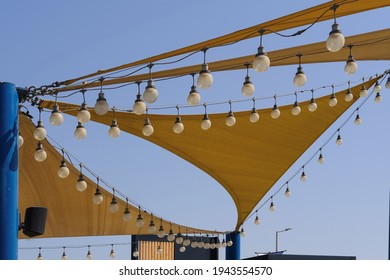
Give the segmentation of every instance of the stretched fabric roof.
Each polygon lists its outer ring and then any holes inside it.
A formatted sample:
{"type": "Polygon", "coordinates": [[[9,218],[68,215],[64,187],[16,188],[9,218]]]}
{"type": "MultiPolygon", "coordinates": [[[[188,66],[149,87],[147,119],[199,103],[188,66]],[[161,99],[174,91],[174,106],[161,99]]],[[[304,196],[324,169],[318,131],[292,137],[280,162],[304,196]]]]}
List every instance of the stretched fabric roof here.
{"type": "Polygon", "coordinates": [[[209,48],[223,45],[259,36],[259,29],[266,29],[264,34],[280,31],[311,24],[316,21],[319,22],[331,19],[333,18],[333,11],[330,10],[334,4],[339,4],[336,14],[338,18],[349,15],[383,7],[389,6],[390,4],[387,0],[334,0],[294,13],[266,22],[255,25],[251,27],[236,31],[232,33],[215,38],[185,47],[161,54],[119,66],[104,70],[99,70],[98,72],[72,79],[63,82],[64,85],[69,85],[81,80],[96,76],[100,76],[110,72],[116,71],[139,65],[151,63],[172,57],[201,50],[206,47],[209,48]]]}
{"type": "MultiPolygon", "coordinates": [[[[175,134],[172,130],[172,126],[175,120],[176,115],[148,115],[154,128],[153,136],[145,137],[141,132],[146,116],[138,116],[132,113],[125,113],[117,112],[116,116],[120,129],[158,145],[193,164],[208,174],[220,183],[228,192],[236,205],[238,216],[236,227],[238,229],[258,203],[268,191],[288,169],[325,130],[345,112],[358,98],[362,84],[351,88],[354,95],[354,101],[346,102],[343,97],[346,91],[335,93],[339,100],[337,106],[333,107],[328,106],[329,95],[316,99],[319,108],[314,112],[309,112],[307,108],[309,101],[301,102],[302,111],[299,116],[293,116],[290,111],[292,105],[280,107],[281,115],[279,119],[275,120],[270,117],[271,108],[258,111],[261,117],[258,123],[249,122],[249,112],[234,112],[237,122],[234,127],[227,127],[225,123],[227,114],[208,114],[213,126],[209,130],[205,131],[200,128],[200,123],[204,115],[181,115],[185,130],[180,134],[175,134]]],[[[58,103],[63,112],[75,116],[79,110],[79,105],[58,103]]],[[[112,121],[112,115],[98,116],[91,109],[92,120],[110,126],[112,121]]],[[[41,107],[51,109],[55,103],[51,101],[42,101],[41,107]]],[[[364,83],[367,88],[371,87],[379,78],[378,77],[364,83]]]]}
{"type": "MultiPolygon", "coordinates": [[[[352,52],[354,57],[357,61],[370,60],[390,60],[390,28],[386,29],[347,37],[345,45],[343,49],[337,52],[330,52],[326,49],[324,41],[280,50],[268,52],[267,54],[271,61],[271,66],[296,65],[298,61],[297,54],[299,53],[303,54],[302,60],[302,64],[345,61],[347,60],[349,53],[349,49],[348,45],[353,45],[352,52]]],[[[208,63],[209,69],[213,72],[231,70],[244,69],[246,63],[252,63],[254,56],[252,53],[251,55],[208,63]]],[[[199,64],[190,66],[161,71],[153,73],[153,79],[181,76],[193,73],[197,73],[202,68],[199,64]]],[[[119,78],[107,79],[102,83],[105,85],[122,84],[126,83],[147,80],[150,74],[141,74],[119,78]]],[[[69,91],[83,88],[100,87],[100,81],[88,84],[71,86],[58,89],[58,91],[69,91]]]]}
{"type": "MultiPolygon", "coordinates": [[[[93,204],[92,199],[96,189],[96,181],[92,181],[84,175],[89,187],[83,192],[77,191],[75,186],[80,171],[68,163],[70,174],[66,179],[62,179],[57,176],[57,171],[63,156],[46,140],[42,142],[48,158],[43,162],[34,161],[34,154],[36,147],[33,143],[38,143],[33,137],[34,124],[25,116],[20,114],[20,132],[26,143],[20,148],[19,167],[19,210],[23,217],[26,207],[39,206],[48,208],[48,213],[44,235],[38,236],[43,238],[58,237],[94,236],[115,235],[148,234],[148,226],[152,216],[141,209],[146,224],[139,229],[135,224],[139,208],[129,205],[132,218],[129,222],[123,222],[122,215],[127,203],[117,196],[116,199],[120,207],[117,213],[111,213],[109,209],[112,193],[104,190],[104,184],[100,187],[104,200],[102,204],[98,205],[93,204]]],[[[182,233],[187,229],[192,233],[217,233],[213,231],[206,231],[181,225],[182,233]]],[[[170,227],[169,222],[163,220],[162,225],[167,233],[170,227]]],[[[172,229],[175,233],[179,233],[179,225],[172,223],[172,229]]],[[[154,222],[159,228],[161,219],[154,216],[154,222]]],[[[27,237],[20,232],[18,237],[23,239],[27,237]]]]}

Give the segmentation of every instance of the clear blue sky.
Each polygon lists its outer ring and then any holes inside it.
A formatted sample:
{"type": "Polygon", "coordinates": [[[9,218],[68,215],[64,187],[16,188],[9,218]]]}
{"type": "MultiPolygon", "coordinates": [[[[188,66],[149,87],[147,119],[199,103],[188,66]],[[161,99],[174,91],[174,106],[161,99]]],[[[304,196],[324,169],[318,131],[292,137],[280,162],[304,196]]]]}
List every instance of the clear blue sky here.
{"type": "MultiPolygon", "coordinates": [[[[38,86],[79,76],[165,52],[235,31],[319,4],[326,1],[255,1],[178,1],[74,1],[8,1],[3,1],[0,20],[2,39],[0,46],[0,80],[14,83],[18,86],[38,86]]],[[[328,144],[324,150],[326,163],[320,167],[314,159],[305,169],[309,179],[304,185],[296,179],[291,186],[292,198],[286,199],[281,194],[276,197],[277,212],[271,213],[265,208],[258,211],[263,223],[257,227],[249,220],[245,225],[247,236],[242,239],[241,257],[252,257],[255,251],[267,252],[275,250],[275,232],[290,226],[294,230],[280,234],[279,248],[291,254],[310,254],[355,256],[359,259],[387,259],[389,219],[389,128],[390,110],[389,91],[382,86],[383,103],[376,104],[370,99],[360,112],[363,124],[355,127],[352,120],[342,129],[343,145],[328,144]]],[[[124,133],[117,139],[108,138],[106,126],[88,123],[88,138],[79,142],[72,136],[77,120],[67,115],[62,127],[50,127],[46,113],[44,117],[48,134],[97,174],[138,203],[170,220],[187,225],[224,231],[234,229],[237,217],[233,201],[218,183],[186,162],[154,145],[124,133]]],[[[331,84],[345,84],[349,79],[355,82],[389,68],[389,62],[362,62],[356,57],[359,66],[358,73],[349,77],[343,72],[344,62],[303,66],[308,79],[305,90],[331,84]]],[[[256,87],[255,97],[292,93],[296,90],[292,82],[297,66],[273,67],[265,73],[249,72],[256,87]]],[[[202,92],[202,102],[211,102],[244,99],[240,91],[246,71],[235,71],[230,73],[215,73],[213,88],[202,92]]],[[[340,28],[346,36],[387,28],[390,9],[386,8],[338,19],[340,28]]],[[[326,40],[332,21],[317,24],[298,38],[284,38],[274,35],[266,35],[262,41],[267,51],[326,40]]],[[[155,107],[185,103],[191,84],[191,76],[157,83],[160,95],[155,107]]],[[[19,247],[72,246],[131,242],[128,236],[19,241],[19,247]]],[[[210,61],[256,53],[258,42],[257,38],[231,46],[209,50],[207,57],[210,61]]],[[[340,118],[297,162],[271,190],[270,195],[296,172],[353,111],[340,118]]],[[[137,92],[136,85],[107,92],[106,96],[111,106],[131,108],[137,92]]],[[[84,259],[87,248],[68,250],[69,259],[84,259]]],[[[110,247],[93,248],[95,259],[107,259],[110,247]]],[[[36,250],[19,250],[19,259],[36,259],[36,250]]],[[[115,248],[118,258],[123,259],[129,258],[129,245],[115,248]]],[[[62,250],[43,250],[45,259],[59,259],[62,250]]],[[[200,53],[182,64],[201,63],[203,58],[200,53]]],[[[86,96],[88,105],[94,105],[97,93],[93,92],[86,96]]],[[[75,96],[63,101],[81,104],[81,96],[75,96]]],[[[219,112],[228,111],[228,107],[214,108],[219,112]]],[[[166,114],[176,114],[174,110],[166,110],[166,114]]],[[[271,107],[271,102],[258,107],[271,107]]]]}

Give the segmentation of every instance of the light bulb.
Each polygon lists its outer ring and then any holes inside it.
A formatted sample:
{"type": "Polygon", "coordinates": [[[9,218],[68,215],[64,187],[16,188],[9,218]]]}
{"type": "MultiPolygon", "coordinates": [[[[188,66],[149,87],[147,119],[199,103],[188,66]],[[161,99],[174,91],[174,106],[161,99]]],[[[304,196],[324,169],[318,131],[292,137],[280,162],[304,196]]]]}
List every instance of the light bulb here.
{"type": "Polygon", "coordinates": [[[222,248],[226,248],[227,244],[225,240],[226,239],[223,239],[222,244],[222,248]]]}
{"type": "Polygon", "coordinates": [[[269,210],[272,212],[274,212],[276,208],[273,202],[272,201],[269,207],[269,210]]]}
{"type": "Polygon", "coordinates": [[[361,87],[361,91],[359,93],[360,97],[366,97],[368,94],[368,92],[364,85],[361,87]]]}
{"type": "Polygon", "coordinates": [[[180,232],[179,232],[176,237],[176,243],[178,244],[182,244],[184,240],[180,232]]]}
{"type": "Polygon", "coordinates": [[[112,248],[109,255],[111,259],[112,258],[116,258],[114,257],[116,256],[114,251],[112,248]]]}
{"type": "Polygon", "coordinates": [[[137,258],[139,255],[139,253],[137,249],[135,249],[135,250],[132,255],[133,255],[133,257],[137,258]]]}
{"type": "Polygon", "coordinates": [[[307,180],[307,176],[303,170],[300,177],[301,182],[306,182],[307,180]]]}
{"type": "Polygon", "coordinates": [[[139,228],[144,226],[144,220],[141,214],[138,214],[135,224],[137,228],[138,227],[139,228]]]}
{"type": "Polygon", "coordinates": [[[275,119],[279,118],[281,113],[277,106],[278,105],[274,105],[274,106],[271,112],[271,116],[274,120],[275,119]]]}
{"type": "Polygon", "coordinates": [[[345,98],[345,101],[349,102],[353,100],[353,95],[350,89],[347,90],[344,100],[345,98]]]}
{"type": "Polygon", "coordinates": [[[59,168],[57,173],[60,178],[65,178],[69,176],[70,172],[69,168],[66,166],[66,162],[63,160],[62,159],[61,164],[59,168]]]}
{"type": "Polygon", "coordinates": [[[375,97],[374,100],[375,103],[380,103],[382,100],[382,98],[379,92],[378,92],[375,97]]]}
{"type": "Polygon", "coordinates": [[[46,138],[46,134],[47,134],[45,129],[43,125],[43,122],[39,120],[37,123],[37,125],[34,130],[33,132],[33,136],[36,140],[41,141],[46,138]]]}
{"type": "Polygon", "coordinates": [[[158,92],[155,86],[154,85],[153,80],[148,80],[147,85],[143,94],[143,98],[145,102],[149,103],[153,103],[157,100],[158,96],[158,92]]]}
{"type": "Polygon", "coordinates": [[[216,248],[216,244],[213,238],[210,243],[210,249],[215,249],[216,248]]]}
{"type": "Polygon", "coordinates": [[[258,122],[260,117],[255,108],[252,108],[252,110],[249,117],[250,122],[254,123],[258,122]]]}
{"type": "Polygon", "coordinates": [[[390,78],[389,76],[385,85],[385,88],[390,89],[390,78]]]}
{"type": "Polygon", "coordinates": [[[253,61],[253,69],[257,72],[264,72],[269,68],[270,64],[270,60],[269,58],[264,51],[264,47],[262,46],[261,45],[258,49],[258,53],[256,55],[254,60],[253,61]]]}
{"type": "Polygon", "coordinates": [[[340,135],[339,134],[336,140],[336,144],[338,145],[342,145],[343,141],[340,135]]]}
{"type": "Polygon", "coordinates": [[[119,137],[120,133],[120,129],[119,128],[116,120],[113,120],[108,132],[108,134],[111,138],[115,138],[119,137]]]}
{"type": "Polygon", "coordinates": [[[97,205],[101,204],[102,203],[104,199],[102,194],[101,193],[99,188],[96,188],[96,191],[93,197],[93,203],[97,205]]]}
{"type": "Polygon", "coordinates": [[[80,192],[81,192],[85,191],[87,187],[87,183],[84,178],[83,174],[80,174],[78,179],[76,183],[76,189],[80,192]]]}
{"type": "Polygon", "coordinates": [[[188,96],[187,99],[187,103],[190,105],[198,105],[200,102],[200,98],[201,100],[200,94],[197,92],[196,87],[197,86],[192,86],[188,96]]]}
{"type": "Polygon", "coordinates": [[[87,135],[87,131],[81,123],[78,123],[78,124],[75,130],[74,135],[77,140],[81,140],[85,138],[87,135]]]}
{"type": "Polygon", "coordinates": [[[217,240],[216,247],[217,249],[221,249],[222,248],[222,244],[218,238],[217,240]]]}
{"type": "Polygon", "coordinates": [[[161,225],[158,232],[157,236],[160,238],[163,238],[165,236],[165,232],[163,226],[161,225]]]}
{"type": "Polygon", "coordinates": [[[203,248],[204,247],[204,243],[201,239],[201,241],[197,243],[198,247],[199,248],[203,248]]]}
{"type": "Polygon", "coordinates": [[[22,147],[24,143],[24,139],[19,133],[18,138],[18,148],[22,147]]]}
{"type": "Polygon", "coordinates": [[[151,221],[148,227],[148,232],[152,234],[153,234],[155,233],[157,229],[153,221],[151,221]]]}
{"type": "Polygon", "coordinates": [[[206,240],[204,243],[204,244],[203,248],[206,249],[210,249],[210,243],[206,240]]]}
{"type": "Polygon", "coordinates": [[[172,230],[170,230],[168,235],[167,238],[168,241],[173,242],[175,240],[175,236],[172,230]]]}
{"type": "Polygon", "coordinates": [[[381,87],[378,82],[376,82],[373,90],[375,93],[379,93],[381,91],[381,87]]]}
{"type": "Polygon", "coordinates": [[[148,118],[146,118],[145,123],[142,129],[142,132],[144,136],[151,136],[153,134],[154,130],[154,129],[150,122],[148,118]]]}
{"type": "Polygon", "coordinates": [[[246,76],[245,78],[245,82],[243,84],[241,91],[244,96],[252,96],[254,94],[255,88],[251,81],[249,76],[246,76]]]}
{"type": "Polygon", "coordinates": [[[356,73],[356,72],[358,68],[358,66],[356,62],[352,57],[351,55],[349,59],[348,59],[344,68],[345,73],[349,75],[356,73]]]}
{"type": "Polygon", "coordinates": [[[321,152],[317,161],[320,165],[321,164],[325,163],[325,159],[322,154],[321,152]]]}
{"type": "Polygon", "coordinates": [[[133,106],[133,112],[137,115],[141,115],[145,113],[146,109],[146,105],[142,99],[140,94],[138,94],[133,106]]]}
{"type": "Polygon", "coordinates": [[[191,242],[189,238],[188,237],[187,235],[183,241],[183,245],[185,246],[189,246],[191,242]]]}
{"type": "Polygon", "coordinates": [[[59,108],[57,104],[55,106],[54,104],[53,110],[50,116],[49,120],[50,124],[54,126],[58,126],[62,124],[64,119],[63,116],[59,110],[59,108]]]}
{"type": "Polygon", "coordinates": [[[359,125],[363,122],[362,121],[360,117],[359,114],[357,114],[355,119],[354,122],[355,125],[359,125]]]}
{"type": "Polygon", "coordinates": [[[246,233],[243,228],[242,228],[240,232],[240,237],[245,237],[246,235],[246,233]]]}
{"type": "Polygon", "coordinates": [[[332,26],[332,30],[329,34],[329,36],[327,40],[326,41],[326,46],[328,50],[332,52],[336,52],[340,50],[344,45],[345,43],[345,39],[343,35],[339,29],[339,25],[336,23],[335,22],[332,26]]]}
{"type": "Polygon", "coordinates": [[[163,251],[160,245],[159,245],[157,249],[157,254],[159,254],[160,255],[163,251]]]}
{"type": "Polygon", "coordinates": [[[64,253],[66,252],[64,252],[61,257],[61,260],[67,260],[67,255],[64,253]]]}
{"type": "Polygon", "coordinates": [[[122,216],[123,221],[128,222],[132,219],[132,215],[128,207],[127,205],[122,216]]]}
{"type": "Polygon", "coordinates": [[[184,130],[184,126],[181,120],[180,116],[177,116],[176,120],[173,126],[173,129],[174,133],[179,134],[183,132],[184,130]]]}
{"type": "Polygon", "coordinates": [[[313,112],[318,109],[316,108],[318,107],[314,99],[312,98],[308,107],[308,108],[310,112],[313,112]]]}
{"type": "Polygon", "coordinates": [[[91,115],[89,111],[88,111],[86,107],[86,103],[82,103],[82,105],[77,115],[77,119],[81,124],[85,124],[86,123],[91,119],[91,115]]]}
{"type": "Polygon", "coordinates": [[[36,150],[34,154],[34,159],[39,162],[43,162],[47,157],[47,153],[44,150],[43,146],[41,142],[39,142],[36,150]]]}
{"type": "Polygon", "coordinates": [[[101,115],[105,115],[109,110],[109,105],[106,100],[104,96],[104,92],[101,91],[98,96],[98,98],[96,101],[96,103],[94,109],[96,114],[101,115]]]}
{"type": "Polygon", "coordinates": [[[208,130],[211,126],[212,124],[207,115],[208,114],[205,114],[201,122],[201,128],[204,130],[208,130]]]}
{"type": "Polygon", "coordinates": [[[91,260],[92,260],[92,255],[90,251],[89,250],[86,256],[86,259],[91,260]]]}
{"type": "Polygon", "coordinates": [[[256,225],[259,225],[260,224],[260,220],[258,216],[256,214],[256,217],[254,221],[255,226],[256,225]]]}
{"type": "Polygon", "coordinates": [[[333,107],[337,105],[337,100],[334,94],[332,94],[329,100],[329,106],[333,107]]]}
{"type": "Polygon", "coordinates": [[[236,119],[231,111],[230,111],[227,118],[226,119],[226,125],[230,127],[234,126],[236,122],[236,119]]]}
{"type": "Polygon", "coordinates": [[[292,108],[291,109],[291,113],[295,116],[299,115],[301,113],[301,109],[298,103],[299,102],[295,102],[292,108]]]}
{"type": "Polygon", "coordinates": [[[206,64],[202,64],[202,67],[197,79],[197,85],[202,89],[206,89],[211,87],[213,83],[213,75],[212,77],[210,70],[209,72],[208,65],[206,64]]]}
{"type": "Polygon", "coordinates": [[[112,197],[112,200],[110,204],[109,209],[111,213],[116,213],[119,209],[119,204],[117,202],[115,197],[112,197]]]}
{"type": "Polygon", "coordinates": [[[233,245],[233,241],[232,240],[228,240],[230,241],[227,241],[227,246],[230,247],[233,245]]]}
{"type": "Polygon", "coordinates": [[[180,252],[185,252],[186,249],[184,245],[183,245],[179,248],[180,252]]]}
{"type": "Polygon", "coordinates": [[[39,253],[37,259],[38,260],[43,260],[43,258],[41,254],[42,253],[39,253]]]}
{"type": "Polygon", "coordinates": [[[299,66],[293,80],[294,85],[298,87],[304,86],[307,80],[307,78],[303,71],[301,66],[299,66]]]}
{"type": "Polygon", "coordinates": [[[289,188],[287,187],[284,194],[286,198],[287,197],[291,197],[291,192],[289,188]]]}
{"type": "Polygon", "coordinates": [[[198,242],[196,240],[195,238],[195,240],[191,242],[191,247],[193,248],[197,248],[198,246],[198,242]]]}

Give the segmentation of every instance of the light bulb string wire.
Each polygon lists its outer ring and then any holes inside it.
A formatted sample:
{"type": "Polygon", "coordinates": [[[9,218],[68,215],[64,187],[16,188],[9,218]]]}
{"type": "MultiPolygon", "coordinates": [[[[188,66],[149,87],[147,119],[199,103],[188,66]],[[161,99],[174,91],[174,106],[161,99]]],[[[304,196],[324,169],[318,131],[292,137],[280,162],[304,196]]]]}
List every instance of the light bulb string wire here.
{"type": "MultiPolygon", "coordinates": [[[[273,201],[273,198],[286,186],[288,186],[289,182],[296,178],[307,165],[320,153],[321,153],[325,146],[327,145],[334,139],[335,135],[339,134],[341,130],[351,119],[355,114],[357,112],[362,108],[374,93],[374,89],[372,89],[367,97],[362,100],[362,101],[352,113],[348,115],[348,116],[341,124],[317,150],[305,161],[301,168],[300,168],[290,176],[288,180],[283,184],[267,199],[258,207],[247,217],[243,223],[247,222],[250,219],[255,215],[270,201],[273,201]]],[[[384,74],[380,75],[380,82],[377,84],[382,84],[385,79],[388,74],[389,76],[389,71],[386,71],[384,74]]]]}

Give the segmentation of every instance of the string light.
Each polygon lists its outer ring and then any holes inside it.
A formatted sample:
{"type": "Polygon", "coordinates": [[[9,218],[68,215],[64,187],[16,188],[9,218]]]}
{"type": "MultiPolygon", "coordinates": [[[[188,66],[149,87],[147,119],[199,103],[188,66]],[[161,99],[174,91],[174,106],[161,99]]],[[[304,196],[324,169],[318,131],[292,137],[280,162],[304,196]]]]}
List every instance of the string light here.
{"type": "Polygon", "coordinates": [[[92,260],[92,254],[90,249],[90,245],[88,245],[88,251],[86,257],[87,260],[92,260]]]}
{"type": "Polygon", "coordinates": [[[64,117],[63,116],[59,110],[59,107],[57,103],[57,93],[55,99],[55,105],[54,103],[53,109],[49,118],[49,121],[52,126],[58,126],[62,124],[63,122],[64,117]]]}
{"type": "Polygon", "coordinates": [[[112,243],[111,246],[111,250],[109,256],[110,258],[114,259],[116,256],[114,249],[114,245],[112,243]]]}
{"type": "Polygon", "coordinates": [[[161,247],[161,246],[159,243],[157,250],[157,254],[160,255],[162,254],[163,250],[161,247]]]}
{"type": "Polygon", "coordinates": [[[99,181],[100,181],[99,177],[97,177],[97,182],[96,186],[97,185],[95,193],[93,197],[93,203],[97,205],[101,204],[102,203],[104,199],[102,194],[101,193],[99,185],[99,181]]]}
{"type": "Polygon", "coordinates": [[[374,99],[375,104],[376,103],[380,103],[382,100],[382,98],[380,94],[381,88],[381,87],[378,82],[378,80],[375,84],[374,88],[373,90],[375,94],[376,92],[376,95],[374,99]]]}
{"type": "Polygon", "coordinates": [[[188,236],[188,234],[187,232],[183,241],[183,245],[187,247],[188,246],[190,245],[191,241],[188,236]]]}
{"type": "Polygon", "coordinates": [[[359,115],[359,109],[357,109],[356,112],[357,112],[354,122],[355,125],[359,125],[363,122],[362,121],[359,115]]]}
{"type": "Polygon", "coordinates": [[[197,79],[197,84],[199,88],[203,89],[207,89],[211,87],[213,83],[213,78],[206,62],[206,53],[208,49],[206,48],[205,48],[202,50],[204,54],[204,62],[203,62],[201,70],[197,79]]]}
{"type": "Polygon", "coordinates": [[[144,226],[144,220],[141,213],[141,208],[139,205],[139,212],[135,223],[136,227],[140,228],[144,226]]]}
{"type": "Polygon", "coordinates": [[[274,120],[275,119],[279,118],[281,113],[276,103],[276,95],[274,95],[274,104],[273,108],[271,112],[271,116],[274,120]]]}
{"type": "Polygon", "coordinates": [[[145,121],[144,125],[142,129],[142,132],[144,136],[151,136],[153,134],[154,130],[153,126],[152,126],[150,121],[148,117],[148,109],[146,109],[146,114],[145,121]]]}
{"type": "Polygon", "coordinates": [[[377,93],[376,94],[376,95],[374,99],[375,104],[376,103],[380,103],[382,100],[382,98],[379,92],[377,93]]]}
{"type": "Polygon", "coordinates": [[[116,200],[115,193],[115,189],[113,189],[113,193],[109,208],[110,212],[112,213],[116,213],[119,209],[119,205],[116,200]]]}
{"type": "Polygon", "coordinates": [[[232,111],[232,103],[230,99],[229,101],[229,105],[230,109],[228,115],[226,119],[226,125],[230,127],[235,125],[236,121],[236,117],[235,119],[233,112],[232,111]]]}
{"type": "Polygon", "coordinates": [[[61,260],[67,260],[68,259],[65,251],[65,247],[63,247],[63,253],[61,257],[61,260]]]}
{"type": "Polygon", "coordinates": [[[87,130],[85,128],[82,123],[78,122],[78,126],[77,124],[76,128],[74,132],[74,135],[77,140],[81,140],[86,138],[87,134],[87,130]]]}
{"type": "Polygon", "coordinates": [[[293,107],[292,106],[291,111],[292,115],[296,116],[300,114],[301,113],[301,109],[298,103],[297,96],[297,92],[294,92],[295,97],[295,101],[293,107]]]}
{"type": "Polygon", "coordinates": [[[334,89],[334,85],[332,85],[332,93],[329,100],[329,106],[333,107],[336,106],[338,101],[336,97],[335,96],[334,89]]]}
{"type": "Polygon", "coordinates": [[[345,101],[349,102],[352,101],[354,96],[353,95],[350,88],[350,81],[348,81],[348,88],[346,92],[345,99],[344,97],[345,101]]]}
{"type": "Polygon", "coordinates": [[[322,148],[320,148],[319,151],[320,152],[317,162],[320,164],[324,164],[325,162],[325,158],[323,156],[322,152],[322,148]]]}
{"type": "Polygon", "coordinates": [[[41,253],[41,247],[39,247],[39,252],[37,258],[37,260],[43,260],[43,257],[41,253]]]}
{"type": "Polygon", "coordinates": [[[302,182],[306,182],[307,180],[307,175],[306,175],[304,170],[304,166],[302,166],[302,172],[300,177],[300,181],[302,182]]]}
{"type": "Polygon", "coordinates": [[[336,52],[340,50],[344,45],[345,41],[345,39],[340,30],[339,31],[339,26],[336,21],[336,11],[339,6],[339,4],[334,4],[331,8],[333,11],[334,18],[334,22],[332,26],[332,29],[326,42],[326,46],[328,50],[332,52],[336,52]]]}
{"type": "Polygon", "coordinates": [[[302,72],[301,59],[302,55],[300,52],[297,56],[299,60],[299,65],[297,69],[297,71],[294,77],[293,82],[295,86],[300,87],[304,86],[307,80],[307,78],[303,71],[302,72]]]}
{"type": "Polygon", "coordinates": [[[149,79],[145,88],[145,90],[143,94],[143,98],[145,102],[149,103],[153,103],[157,100],[158,96],[158,92],[155,86],[154,85],[152,78],[152,74],[151,70],[153,66],[153,65],[151,62],[148,66],[149,70],[149,79]]]}
{"type": "Polygon", "coordinates": [[[103,86],[104,77],[100,77],[102,78],[99,78],[101,89],[98,95],[98,99],[96,101],[94,109],[96,114],[99,115],[105,115],[109,110],[109,105],[104,95],[103,88],[102,90],[103,86]]]}
{"type": "Polygon", "coordinates": [[[284,196],[288,198],[289,197],[291,197],[291,192],[288,185],[288,182],[286,182],[286,189],[284,193],[284,196]]]}
{"type": "Polygon", "coordinates": [[[178,104],[176,107],[177,111],[177,114],[175,122],[173,126],[173,129],[174,133],[179,134],[183,132],[184,130],[184,124],[182,122],[179,109],[179,108],[178,104]]]}
{"type": "Polygon", "coordinates": [[[39,112],[39,118],[36,126],[33,132],[33,136],[36,140],[41,141],[45,139],[47,134],[46,130],[43,125],[43,121],[41,120],[41,116],[42,108],[40,107],[38,108],[39,112]]]}
{"type": "Polygon", "coordinates": [[[314,96],[314,91],[313,89],[311,90],[312,96],[309,106],[308,107],[308,108],[310,112],[313,112],[318,109],[316,108],[318,107],[315,101],[314,96]]]}
{"type": "Polygon", "coordinates": [[[359,93],[359,96],[362,97],[366,97],[368,94],[368,92],[364,84],[364,78],[362,78],[363,82],[363,84],[359,93]]]}
{"type": "Polygon", "coordinates": [[[177,244],[182,244],[184,240],[182,236],[180,226],[179,227],[179,231],[177,235],[176,236],[176,240],[175,240],[177,244]]]}
{"type": "Polygon", "coordinates": [[[258,211],[256,211],[256,216],[254,222],[255,225],[259,225],[260,224],[260,220],[258,216],[258,211]]]}
{"type": "Polygon", "coordinates": [[[47,157],[47,154],[43,147],[42,143],[39,141],[35,152],[34,153],[34,159],[39,162],[43,162],[47,157]]]}
{"type": "Polygon", "coordinates": [[[240,237],[245,237],[246,235],[246,233],[243,227],[242,225],[240,233],[240,237]]]}
{"type": "Polygon", "coordinates": [[[68,177],[70,173],[70,171],[66,164],[66,162],[64,156],[64,150],[62,150],[62,158],[61,163],[58,170],[57,174],[60,178],[64,178],[63,179],[68,177]]]}
{"type": "Polygon", "coordinates": [[[253,102],[253,107],[250,114],[249,119],[251,123],[255,123],[258,122],[260,117],[256,109],[255,98],[252,98],[253,102]]]}
{"type": "Polygon", "coordinates": [[[87,183],[84,178],[84,176],[82,172],[82,168],[83,166],[84,165],[80,164],[80,170],[79,177],[76,183],[76,189],[80,192],[81,192],[85,191],[87,187],[87,183]]]}
{"type": "Polygon", "coordinates": [[[87,110],[87,105],[85,99],[85,94],[86,90],[82,89],[81,92],[83,97],[83,101],[79,110],[77,114],[77,120],[82,124],[84,124],[91,120],[91,115],[88,109],[87,110]]]}
{"type": "Polygon", "coordinates": [[[186,251],[186,247],[182,244],[179,249],[179,251],[183,253],[184,252],[186,251]]]}
{"type": "Polygon", "coordinates": [[[212,239],[211,237],[210,246],[209,248],[211,249],[215,249],[216,248],[216,244],[213,237],[212,239]]]}
{"type": "Polygon", "coordinates": [[[277,209],[276,208],[273,201],[273,197],[271,195],[271,202],[269,208],[270,211],[273,212],[277,209]]]}
{"type": "Polygon", "coordinates": [[[138,88],[138,92],[136,98],[136,99],[133,106],[133,112],[137,115],[141,115],[145,113],[146,109],[146,105],[142,98],[142,96],[140,90],[140,86],[141,82],[136,82],[138,88]]]}
{"type": "Polygon", "coordinates": [[[119,130],[118,124],[116,118],[115,108],[114,106],[112,110],[113,112],[113,118],[112,123],[109,129],[108,134],[111,138],[115,138],[119,137],[120,133],[120,128],[119,130]]]}
{"type": "Polygon", "coordinates": [[[133,253],[132,254],[134,258],[138,258],[139,256],[139,252],[137,247],[135,247],[133,253]]]}
{"type": "Polygon", "coordinates": [[[264,72],[269,68],[270,64],[270,60],[265,51],[264,53],[264,48],[262,45],[262,38],[265,31],[266,30],[262,29],[258,32],[260,33],[260,44],[258,48],[257,53],[253,62],[253,69],[257,72],[264,72]]]}
{"type": "Polygon", "coordinates": [[[202,236],[200,236],[200,240],[201,241],[197,242],[198,248],[204,248],[204,242],[202,236]]]}
{"type": "Polygon", "coordinates": [[[153,219],[153,214],[151,214],[151,218],[150,223],[148,227],[148,232],[152,234],[154,234],[156,231],[157,230],[153,219]]]}
{"type": "Polygon", "coordinates": [[[191,243],[191,248],[197,248],[198,247],[198,243],[195,235],[194,233],[194,238],[192,242],[191,243]]]}
{"type": "Polygon", "coordinates": [[[356,73],[358,66],[352,55],[352,49],[353,45],[349,45],[349,54],[348,59],[344,68],[345,73],[349,75],[356,73]]]}
{"type": "Polygon", "coordinates": [[[160,225],[157,236],[160,238],[164,238],[165,237],[165,233],[164,228],[162,223],[162,219],[160,219],[160,225]]]}
{"type": "Polygon", "coordinates": [[[201,127],[203,130],[207,130],[210,129],[212,124],[208,116],[207,111],[207,104],[205,103],[203,104],[204,108],[204,114],[203,118],[201,122],[201,127]]]}
{"type": "Polygon", "coordinates": [[[170,227],[169,232],[167,238],[168,241],[173,242],[175,240],[175,236],[172,229],[172,225],[170,222],[170,227]]]}
{"type": "Polygon", "coordinates": [[[251,96],[254,94],[255,88],[253,84],[250,79],[249,74],[249,65],[251,65],[247,63],[245,64],[246,68],[246,75],[245,80],[242,87],[241,91],[244,96],[251,96]]]}
{"type": "Polygon", "coordinates": [[[227,242],[227,247],[231,247],[233,244],[233,242],[229,233],[229,240],[227,242]]]}
{"type": "Polygon", "coordinates": [[[385,85],[385,88],[390,89],[390,76],[389,76],[385,85]]]}
{"type": "Polygon", "coordinates": [[[341,137],[340,130],[339,128],[338,130],[338,135],[336,140],[336,144],[338,145],[342,145],[343,141],[341,137]]]}
{"type": "Polygon", "coordinates": [[[188,104],[193,106],[194,105],[198,105],[200,102],[201,97],[196,88],[195,83],[195,73],[193,73],[191,74],[192,78],[192,84],[191,89],[187,98],[187,102],[188,104]]]}
{"type": "Polygon", "coordinates": [[[128,222],[132,219],[132,215],[129,209],[128,200],[128,198],[126,198],[126,206],[124,212],[122,216],[123,221],[128,222]]]}

